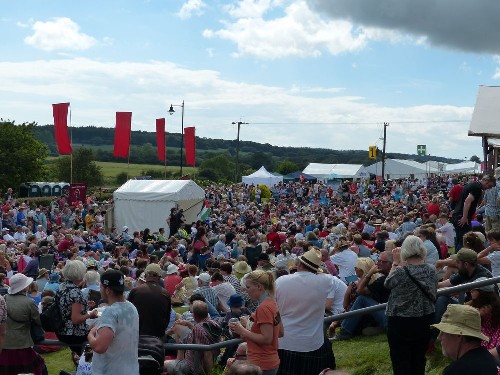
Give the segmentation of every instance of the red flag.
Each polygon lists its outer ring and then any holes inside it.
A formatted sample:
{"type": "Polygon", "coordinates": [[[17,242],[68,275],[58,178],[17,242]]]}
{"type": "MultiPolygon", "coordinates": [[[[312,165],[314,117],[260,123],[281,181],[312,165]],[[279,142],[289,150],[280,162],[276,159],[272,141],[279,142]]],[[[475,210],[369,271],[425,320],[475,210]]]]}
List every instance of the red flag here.
{"type": "Polygon", "coordinates": [[[184,133],[184,138],[186,157],[186,165],[196,166],[195,165],[195,154],[196,150],[195,141],[195,127],[186,127],[184,133]]]}
{"type": "Polygon", "coordinates": [[[59,154],[72,154],[72,149],[68,133],[67,119],[68,115],[68,110],[70,103],[60,103],[58,104],[53,104],[54,129],[55,133],[55,137],[58,148],[59,154]]]}
{"type": "Polygon", "coordinates": [[[127,158],[129,153],[130,142],[131,124],[132,112],[116,112],[116,123],[114,141],[114,157],[120,157],[127,158]]]}
{"type": "Polygon", "coordinates": [[[157,145],[158,159],[161,161],[165,161],[166,156],[165,151],[165,118],[159,118],[161,119],[156,119],[156,135],[157,145]]]}

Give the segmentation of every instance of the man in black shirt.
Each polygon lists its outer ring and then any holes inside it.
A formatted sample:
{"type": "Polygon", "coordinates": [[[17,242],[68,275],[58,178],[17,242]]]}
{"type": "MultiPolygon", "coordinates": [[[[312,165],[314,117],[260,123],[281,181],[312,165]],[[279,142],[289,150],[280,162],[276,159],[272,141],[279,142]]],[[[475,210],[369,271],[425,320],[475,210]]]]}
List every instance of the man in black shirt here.
{"type": "Polygon", "coordinates": [[[477,206],[482,199],[482,192],[496,186],[496,180],[494,176],[486,175],[479,181],[472,182],[465,185],[455,208],[452,219],[452,222],[455,228],[456,234],[456,243],[455,250],[457,251],[461,249],[463,245],[463,235],[471,230],[471,221],[477,206]]]}
{"type": "Polygon", "coordinates": [[[440,323],[432,325],[436,328],[441,331],[439,336],[443,352],[446,356],[450,357],[453,361],[449,366],[444,369],[443,375],[497,375],[497,366],[495,358],[489,353],[487,349],[481,346],[482,340],[489,341],[489,338],[482,334],[481,329],[481,319],[479,311],[471,306],[459,305],[449,305],[440,323]]]}

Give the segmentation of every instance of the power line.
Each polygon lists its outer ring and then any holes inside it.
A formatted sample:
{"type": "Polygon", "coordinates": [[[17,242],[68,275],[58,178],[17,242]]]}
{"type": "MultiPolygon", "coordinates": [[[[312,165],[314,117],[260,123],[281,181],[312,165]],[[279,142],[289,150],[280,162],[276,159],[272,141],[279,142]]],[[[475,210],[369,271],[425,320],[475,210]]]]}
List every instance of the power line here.
{"type": "MultiPolygon", "coordinates": [[[[383,124],[383,121],[379,122],[252,122],[252,125],[378,125],[383,124]]],[[[439,121],[390,121],[391,124],[420,124],[443,123],[466,123],[471,121],[469,120],[443,120],[439,121]]]]}

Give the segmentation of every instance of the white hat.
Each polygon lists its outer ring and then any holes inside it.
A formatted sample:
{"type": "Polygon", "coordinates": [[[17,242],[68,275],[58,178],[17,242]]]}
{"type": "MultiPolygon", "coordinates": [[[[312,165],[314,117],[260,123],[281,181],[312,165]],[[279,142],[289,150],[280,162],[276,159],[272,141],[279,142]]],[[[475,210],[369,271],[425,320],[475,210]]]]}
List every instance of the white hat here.
{"type": "Polygon", "coordinates": [[[166,274],[168,275],[176,273],[179,269],[179,267],[178,267],[174,264],[169,264],[167,268],[166,274]]]}
{"type": "Polygon", "coordinates": [[[123,226],[122,231],[127,231],[129,229],[128,226],[123,226]]]}
{"type": "Polygon", "coordinates": [[[209,283],[211,280],[211,276],[207,273],[201,273],[198,278],[200,280],[204,283],[209,283]]]}
{"type": "Polygon", "coordinates": [[[25,276],[25,275],[21,273],[18,273],[14,275],[9,279],[10,286],[8,290],[8,294],[16,294],[21,291],[28,287],[33,281],[33,278],[25,276]]]}

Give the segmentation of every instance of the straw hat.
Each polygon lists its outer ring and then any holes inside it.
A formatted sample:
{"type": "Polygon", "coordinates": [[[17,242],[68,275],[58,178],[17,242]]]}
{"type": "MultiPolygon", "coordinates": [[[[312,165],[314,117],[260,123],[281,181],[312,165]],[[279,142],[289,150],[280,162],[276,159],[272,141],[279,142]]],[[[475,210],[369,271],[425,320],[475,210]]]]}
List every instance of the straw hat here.
{"type": "Polygon", "coordinates": [[[434,327],[445,333],[457,335],[475,337],[489,342],[489,338],[481,333],[481,319],[479,311],[471,306],[454,304],[450,304],[443,316],[440,323],[431,325],[434,327]]]}
{"type": "Polygon", "coordinates": [[[28,287],[33,281],[33,278],[25,276],[25,275],[21,273],[18,273],[14,275],[9,279],[10,285],[10,286],[8,290],[8,294],[12,294],[10,295],[16,294],[28,287]]]}
{"type": "Polygon", "coordinates": [[[249,266],[247,262],[243,261],[238,261],[240,262],[236,262],[234,266],[234,271],[241,274],[246,274],[252,271],[251,267],[249,266]]]}
{"type": "Polygon", "coordinates": [[[38,275],[37,279],[40,279],[41,277],[46,276],[44,275],[50,272],[49,270],[45,268],[41,268],[38,273],[38,275]]]}
{"type": "Polygon", "coordinates": [[[313,248],[312,248],[306,252],[301,256],[299,257],[299,261],[303,264],[310,269],[315,271],[319,273],[323,272],[320,266],[321,264],[321,254],[320,250],[313,248]]]}

